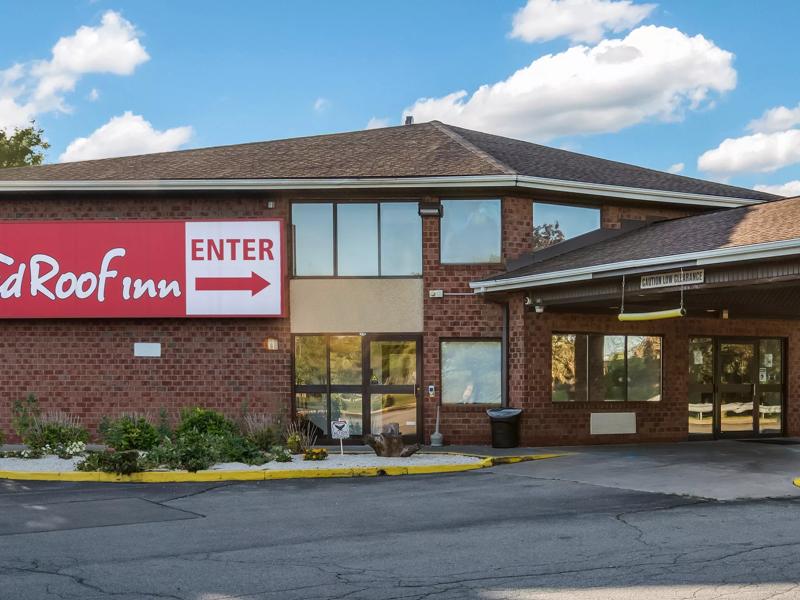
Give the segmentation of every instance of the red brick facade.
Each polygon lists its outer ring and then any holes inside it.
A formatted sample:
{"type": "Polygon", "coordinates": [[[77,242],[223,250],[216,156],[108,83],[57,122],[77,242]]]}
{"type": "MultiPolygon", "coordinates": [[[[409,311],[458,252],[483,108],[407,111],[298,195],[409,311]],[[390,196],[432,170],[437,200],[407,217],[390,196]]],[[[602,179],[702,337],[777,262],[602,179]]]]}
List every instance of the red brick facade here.
{"type": "MultiPolygon", "coordinates": [[[[235,415],[246,405],[250,411],[289,412],[291,405],[291,341],[289,319],[112,319],[100,320],[0,320],[0,430],[10,433],[10,401],[35,392],[44,409],[57,409],[76,414],[93,429],[102,417],[132,410],[156,414],[163,407],[174,417],[180,407],[201,404],[235,415]],[[133,358],[133,342],[161,342],[162,359],[133,358]],[[266,338],[278,339],[278,351],[267,351],[266,338]]],[[[508,301],[508,404],[524,408],[522,444],[530,445],[681,440],[687,437],[687,341],[690,335],[788,336],[788,432],[800,435],[800,406],[793,401],[800,384],[800,356],[793,352],[800,340],[800,331],[794,322],[697,319],[622,324],[607,316],[536,314],[525,309],[522,294],[513,294],[508,301]],[[552,403],[550,396],[550,335],[555,331],[663,334],[663,397],[659,403],[552,403]],[[636,411],[638,434],[627,436],[589,436],[589,413],[601,411],[636,411]]],[[[503,269],[502,265],[442,265],[439,260],[440,219],[427,217],[423,219],[423,281],[424,285],[423,386],[436,385],[436,397],[423,394],[423,427],[425,443],[432,432],[441,389],[439,355],[442,338],[501,338],[505,305],[472,295],[468,283],[503,269]],[[428,290],[444,290],[445,298],[429,298],[428,290]]],[[[133,197],[25,198],[0,202],[0,220],[186,219],[289,216],[289,200],[278,200],[276,209],[268,209],[265,198],[255,196],[146,195],[133,197]]],[[[502,208],[503,223],[502,252],[504,262],[531,251],[532,211],[530,198],[504,198],[502,208]]],[[[484,406],[444,406],[441,427],[446,443],[488,443],[489,430],[484,406]]],[[[602,209],[603,227],[617,227],[621,219],[683,216],[688,210],[627,208],[609,206],[602,209]]]]}
{"type": "MultiPolygon", "coordinates": [[[[126,411],[145,411],[156,416],[163,407],[174,418],[182,406],[205,405],[235,416],[246,402],[249,410],[276,413],[288,409],[291,385],[291,361],[289,319],[122,319],[94,320],[0,320],[0,429],[10,434],[10,403],[33,392],[44,410],[61,410],[79,416],[84,424],[94,430],[102,417],[126,411]],[[133,358],[133,342],[161,342],[161,359],[133,358]],[[279,342],[278,351],[267,351],[265,339],[276,338],[279,342]]],[[[288,202],[279,202],[276,209],[268,209],[263,198],[248,197],[200,198],[196,195],[179,199],[147,196],[109,201],[107,197],[72,199],[3,200],[0,204],[0,220],[187,219],[266,217],[288,217],[288,202]]]]}

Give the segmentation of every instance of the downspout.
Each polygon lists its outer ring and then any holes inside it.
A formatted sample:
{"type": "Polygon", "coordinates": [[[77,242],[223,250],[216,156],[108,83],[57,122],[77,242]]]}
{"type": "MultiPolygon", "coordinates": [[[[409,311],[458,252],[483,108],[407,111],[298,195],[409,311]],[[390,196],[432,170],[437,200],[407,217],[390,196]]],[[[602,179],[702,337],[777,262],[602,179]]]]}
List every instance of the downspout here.
{"type": "Polygon", "coordinates": [[[503,321],[501,343],[502,348],[501,355],[501,406],[508,406],[508,387],[509,379],[508,366],[509,344],[509,332],[510,320],[509,316],[510,310],[508,301],[502,304],[503,310],[503,321]]]}

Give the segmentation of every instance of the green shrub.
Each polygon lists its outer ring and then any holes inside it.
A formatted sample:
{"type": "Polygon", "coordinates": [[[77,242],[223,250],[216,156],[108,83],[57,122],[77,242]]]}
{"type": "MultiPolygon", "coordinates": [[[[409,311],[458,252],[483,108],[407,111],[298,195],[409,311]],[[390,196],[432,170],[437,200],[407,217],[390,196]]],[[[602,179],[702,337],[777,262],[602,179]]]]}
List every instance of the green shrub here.
{"type": "Polygon", "coordinates": [[[40,415],[40,410],[38,405],[38,401],[34,394],[30,394],[24,399],[18,399],[14,401],[12,411],[12,427],[19,437],[24,440],[27,436],[33,423],[40,415]]]}
{"type": "Polygon", "coordinates": [[[62,412],[50,412],[38,416],[31,421],[23,441],[32,451],[45,451],[45,453],[53,453],[65,458],[82,453],[89,438],[88,431],[82,426],[77,418],[62,412]]]}
{"type": "Polygon", "coordinates": [[[285,463],[293,460],[291,451],[287,447],[276,445],[272,447],[269,457],[277,462],[285,463]]]}
{"type": "Polygon", "coordinates": [[[137,450],[117,451],[108,450],[103,452],[90,452],[82,462],[76,465],[76,469],[82,471],[99,471],[127,475],[144,470],[140,460],[140,455],[137,450]]]}
{"type": "Polygon", "coordinates": [[[305,450],[304,456],[304,460],[309,461],[319,461],[324,460],[328,458],[328,451],[324,448],[309,448],[305,450]]]}
{"type": "Polygon", "coordinates": [[[0,432],[0,445],[1,447],[4,443],[5,439],[5,435],[1,429],[0,432]]]}
{"type": "Polygon", "coordinates": [[[173,433],[168,414],[166,409],[162,407],[159,411],[159,420],[157,428],[158,433],[160,439],[168,438],[172,437],[173,433]]]}
{"type": "Polygon", "coordinates": [[[144,415],[131,415],[123,415],[111,421],[105,420],[100,426],[100,432],[107,445],[118,451],[136,450],[149,451],[159,443],[159,433],[144,415]]]}
{"type": "Polygon", "coordinates": [[[261,450],[265,452],[269,451],[270,447],[278,441],[275,431],[275,420],[271,415],[261,414],[246,414],[243,419],[243,427],[246,437],[261,450]]]}
{"type": "Polygon", "coordinates": [[[179,437],[176,444],[179,466],[187,471],[194,472],[207,469],[221,460],[221,449],[223,442],[218,435],[204,433],[194,430],[189,430],[179,437]]]}
{"type": "Polygon", "coordinates": [[[301,418],[288,422],[286,429],[286,445],[293,454],[303,454],[309,448],[313,447],[316,441],[317,436],[315,432],[315,426],[309,421],[301,418]]]}
{"type": "Polygon", "coordinates": [[[222,414],[215,411],[198,407],[188,409],[181,410],[181,420],[175,432],[176,436],[180,437],[190,432],[213,435],[222,435],[231,434],[236,432],[236,426],[222,414]]]}
{"type": "Polygon", "coordinates": [[[161,469],[161,468],[172,469],[176,469],[180,468],[180,458],[177,446],[168,438],[164,438],[159,445],[144,453],[142,455],[140,460],[144,470],[161,469]]]}
{"type": "Polygon", "coordinates": [[[241,436],[234,434],[230,434],[223,436],[219,436],[217,441],[219,445],[217,453],[221,462],[241,462],[250,465],[262,464],[267,461],[265,453],[250,440],[241,436]]]}

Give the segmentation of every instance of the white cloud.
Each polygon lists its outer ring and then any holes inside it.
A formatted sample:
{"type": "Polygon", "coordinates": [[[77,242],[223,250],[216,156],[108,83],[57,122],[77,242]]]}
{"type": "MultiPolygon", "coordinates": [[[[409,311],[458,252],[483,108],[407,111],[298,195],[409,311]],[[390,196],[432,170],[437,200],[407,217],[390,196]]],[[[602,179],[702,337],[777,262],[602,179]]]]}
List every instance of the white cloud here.
{"type": "Polygon", "coordinates": [[[330,105],[330,101],[324,97],[320,97],[315,100],[313,107],[314,111],[320,113],[327,109],[330,105]]]}
{"type": "Polygon", "coordinates": [[[685,168],[685,164],[683,162],[679,162],[672,165],[668,168],[668,172],[670,173],[677,174],[681,173],[684,169],[685,168]]]}
{"type": "Polygon", "coordinates": [[[747,126],[747,130],[756,133],[770,133],[788,130],[800,124],[800,103],[794,108],[789,108],[782,106],[769,109],[763,113],[761,117],[750,122],[747,126]]]}
{"type": "Polygon", "coordinates": [[[755,190],[787,197],[800,196],[800,180],[794,180],[783,184],[773,185],[756,185],[755,190]]]}
{"type": "Polygon", "coordinates": [[[134,26],[117,12],[107,10],[98,26],[82,26],[73,35],[60,38],[53,47],[51,59],[15,65],[4,71],[0,71],[0,129],[23,127],[39,114],[52,111],[69,112],[70,108],[66,103],[65,94],[74,91],[77,83],[84,74],[100,74],[131,75],[137,66],[149,60],[149,56],[139,40],[139,35],[134,26]]]}
{"type": "Polygon", "coordinates": [[[630,0],[528,0],[527,4],[515,13],[510,36],[529,42],[541,42],[561,37],[566,37],[575,42],[599,42],[607,31],[618,33],[631,29],[648,16],[656,8],[655,4],[635,4],[630,0]]]}
{"type": "Polygon", "coordinates": [[[369,119],[365,129],[371,129],[382,128],[390,126],[390,118],[385,118],[373,117],[369,119]]]}
{"type": "Polygon", "coordinates": [[[99,92],[96,88],[92,88],[88,96],[88,99],[93,102],[98,100],[100,96],[99,92]]]}
{"type": "Polygon", "coordinates": [[[502,81],[483,85],[470,95],[465,89],[437,98],[421,98],[405,110],[403,114],[413,114],[417,123],[437,119],[457,125],[489,132],[544,141],[566,135],[612,132],[650,120],[673,121],[681,119],[687,109],[696,110],[709,105],[713,94],[726,92],[735,88],[737,75],[732,65],[734,56],[700,35],[690,37],[676,29],[644,25],[632,31],[623,39],[605,40],[593,47],[577,46],[560,53],[542,56],[502,81]]]}
{"type": "Polygon", "coordinates": [[[188,141],[193,132],[192,128],[187,126],[158,131],[142,117],[127,110],[123,115],[114,117],[87,137],[78,138],[72,141],[58,159],[64,162],[162,152],[177,150],[188,141]]]}
{"type": "Polygon", "coordinates": [[[745,136],[725,139],[718,147],[707,151],[698,158],[698,166],[700,170],[721,175],[730,175],[746,172],[758,172],[763,173],[775,171],[783,167],[800,162],[800,129],[792,129],[770,133],[757,133],[745,136]]]}

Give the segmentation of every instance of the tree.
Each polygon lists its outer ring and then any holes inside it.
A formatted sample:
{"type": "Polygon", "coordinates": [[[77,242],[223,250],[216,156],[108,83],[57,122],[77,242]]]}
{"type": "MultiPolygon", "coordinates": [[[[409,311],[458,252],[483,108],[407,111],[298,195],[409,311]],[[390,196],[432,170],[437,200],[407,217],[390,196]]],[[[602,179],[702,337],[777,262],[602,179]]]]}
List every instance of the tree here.
{"type": "Polygon", "coordinates": [[[559,222],[547,223],[540,225],[534,226],[533,231],[533,249],[534,251],[546,248],[554,244],[564,241],[566,236],[560,227],[559,222]]]}
{"type": "Polygon", "coordinates": [[[37,127],[34,121],[30,126],[22,129],[16,127],[11,135],[5,130],[0,130],[0,168],[41,165],[45,157],[44,151],[50,148],[50,144],[43,138],[44,133],[43,129],[37,127]]]}

